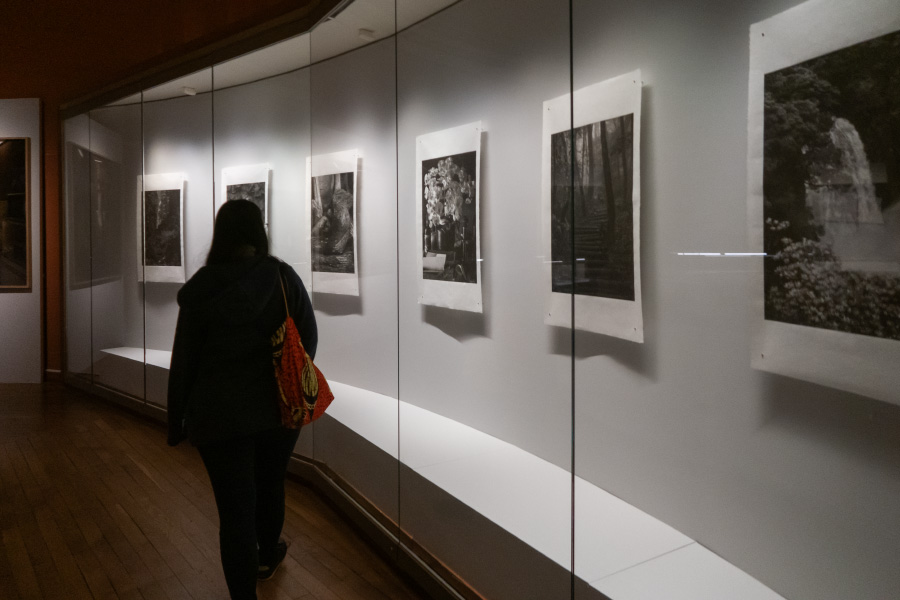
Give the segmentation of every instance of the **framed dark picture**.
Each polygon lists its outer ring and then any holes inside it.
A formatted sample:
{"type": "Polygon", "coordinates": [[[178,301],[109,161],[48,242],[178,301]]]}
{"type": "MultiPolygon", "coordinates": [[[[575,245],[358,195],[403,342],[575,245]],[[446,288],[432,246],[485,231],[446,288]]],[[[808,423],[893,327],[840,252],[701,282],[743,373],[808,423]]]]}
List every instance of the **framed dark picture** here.
{"type": "Polygon", "coordinates": [[[750,124],[748,175],[748,210],[751,247],[762,256],[754,273],[754,330],[752,364],[756,368],[822,384],[900,404],[900,377],[895,366],[900,362],[900,113],[897,109],[900,77],[900,13],[887,5],[825,2],[813,0],[751,27],[750,124]]]}
{"type": "Polygon", "coordinates": [[[0,138],[0,292],[26,292],[31,290],[31,246],[32,240],[30,210],[30,138],[11,138],[0,138]]]}

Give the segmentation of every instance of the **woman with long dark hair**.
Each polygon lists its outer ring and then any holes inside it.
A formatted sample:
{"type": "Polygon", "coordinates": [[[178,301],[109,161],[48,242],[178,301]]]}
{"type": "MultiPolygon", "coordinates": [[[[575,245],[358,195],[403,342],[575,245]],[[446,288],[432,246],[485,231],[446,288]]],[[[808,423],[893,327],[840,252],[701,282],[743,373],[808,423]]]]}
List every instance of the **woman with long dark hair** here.
{"type": "Polygon", "coordinates": [[[282,285],[307,354],[314,358],[317,345],[317,328],[308,293],[294,269],[269,254],[268,240],[258,206],[247,200],[226,201],[216,217],[213,239],[206,263],[178,292],[179,311],[170,370],[168,394],[168,443],[174,446],[186,438],[197,446],[211,481],[219,514],[221,561],[232,600],[256,599],[256,581],[271,577],[286,555],[287,543],[280,537],[284,519],[284,482],[287,466],[300,430],[282,428],[272,358],[271,336],[286,319],[282,285]]]}

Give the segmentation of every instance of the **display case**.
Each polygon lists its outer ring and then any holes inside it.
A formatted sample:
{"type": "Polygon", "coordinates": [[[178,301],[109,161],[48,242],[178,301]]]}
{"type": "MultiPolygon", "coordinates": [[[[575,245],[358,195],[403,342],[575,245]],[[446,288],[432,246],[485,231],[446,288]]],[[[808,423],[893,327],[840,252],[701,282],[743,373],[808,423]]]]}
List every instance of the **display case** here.
{"type": "Polygon", "coordinates": [[[167,375],[180,286],[204,265],[217,209],[231,198],[251,198],[264,210],[271,251],[296,269],[310,291],[321,337],[316,360],[336,394],[326,416],[301,432],[292,470],[326,484],[403,565],[416,565],[446,597],[659,599],[826,599],[895,597],[899,592],[900,517],[894,507],[900,488],[900,384],[896,370],[900,321],[897,234],[900,180],[893,99],[900,61],[900,7],[885,1],[797,0],[642,2],[459,0],[420,2],[354,0],[309,31],[65,119],[66,380],[164,418],[167,375]]]}

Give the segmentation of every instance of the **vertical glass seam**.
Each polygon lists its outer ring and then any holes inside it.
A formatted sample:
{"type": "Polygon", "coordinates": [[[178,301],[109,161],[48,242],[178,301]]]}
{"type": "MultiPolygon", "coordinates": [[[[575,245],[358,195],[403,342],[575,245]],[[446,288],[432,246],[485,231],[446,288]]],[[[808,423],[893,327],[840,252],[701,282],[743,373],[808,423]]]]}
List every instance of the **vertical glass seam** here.
{"type": "MultiPolygon", "coordinates": [[[[90,385],[92,389],[96,381],[94,369],[94,340],[93,317],[93,297],[94,293],[93,272],[93,223],[90,217],[88,223],[89,243],[88,247],[89,265],[88,273],[89,277],[88,282],[90,291],[89,296],[90,352],[90,385]]],[[[88,111],[87,115],[88,121],[88,191],[88,210],[89,216],[92,208],[92,192],[93,188],[92,181],[93,178],[91,153],[93,148],[91,118],[92,111],[88,111]]]]}
{"type": "MultiPolygon", "coordinates": [[[[308,170],[307,177],[308,182],[312,182],[312,178],[314,159],[313,149],[314,147],[314,119],[313,115],[314,95],[313,74],[314,70],[313,55],[313,38],[315,26],[309,32],[308,40],[310,63],[308,68],[309,78],[309,160],[306,166],[308,170]]],[[[311,239],[308,240],[310,255],[310,279],[309,281],[310,301],[315,314],[315,286],[314,265],[313,261],[311,239]]],[[[316,442],[318,427],[314,425],[312,429],[311,442],[311,457],[314,462],[317,458],[316,447],[316,442]]],[[[304,208],[304,217],[310,221],[310,228],[312,215],[311,209],[306,215],[306,208],[304,208]]],[[[306,194],[311,194],[311,187],[303,192],[306,194]]]]}
{"type": "Polygon", "coordinates": [[[215,135],[215,66],[214,65],[210,67],[211,83],[210,97],[211,117],[211,156],[212,178],[212,198],[213,224],[215,223],[216,209],[216,171],[215,152],[216,150],[215,135]]]}
{"type": "MultiPolygon", "coordinates": [[[[142,89],[141,96],[141,122],[142,172],[140,196],[141,200],[139,208],[141,212],[141,223],[142,223],[140,235],[142,240],[140,261],[142,266],[143,283],[141,300],[143,325],[142,331],[143,367],[143,402],[146,408],[149,403],[147,380],[148,376],[147,359],[148,353],[146,307],[146,277],[144,256],[146,240],[144,238],[145,227],[144,220],[144,212],[145,165],[146,146],[144,138],[144,125],[143,110],[144,106],[142,89]]],[[[182,215],[184,210],[184,204],[185,198],[182,196],[182,215]]],[[[182,252],[182,260],[185,261],[184,252],[182,252]]],[[[186,232],[182,231],[181,235],[184,236],[186,232]]]]}
{"type": "Polygon", "coordinates": [[[144,357],[144,400],[145,406],[147,401],[147,364],[147,319],[146,296],[147,283],[145,259],[145,249],[146,241],[145,236],[146,226],[144,221],[145,217],[144,205],[145,199],[146,159],[146,143],[144,127],[144,90],[141,91],[140,112],[141,164],[141,172],[139,196],[140,200],[138,206],[141,228],[138,234],[141,240],[139,261],[141,266],[141,281],[142,333],[142,342],[144,357]]]}
{"type": "Polygon", "coordinates": [[[401,382],[401,358],[400,339],[401,335],[400,320],[400,258],[399,249],[400,239],[399,150],[399,44],[397,0],[394,0],[394,13],[395,29],[394,33],[395,85],[395,183],[396,232],[395,259],[396,271],[397,351],[397,487],[397,527],[401,532],[401,479],[402,475],[401,446],[401,408],[400,404],[401,396],[400,392],[401,382]]]}
{"type": "Polygon", "coordinates": [[[575,189],[575,155],[574,102],[574,23],[573,0],[569,0],[569,26],[570,126],[570,149],[571,153],[570,168],[570,199],[570,222],[572,226],[570,232],[572,292],[570,298],[570,341],[571,345],[570,420],[571,447],[570,462],[571,471],[570,484],[570,591],[571,600],[575,600],[575,586],[576,582],[575,567],[575,537],[576,533],[575,512],[575,462],[576,458],[575,427],[575,402],[576,398],[575,381],[576,360],[575,331],[575,300],[577,281],[575,275],[576,253],[575,246],[575,207],[574,203],[575,189]]]}

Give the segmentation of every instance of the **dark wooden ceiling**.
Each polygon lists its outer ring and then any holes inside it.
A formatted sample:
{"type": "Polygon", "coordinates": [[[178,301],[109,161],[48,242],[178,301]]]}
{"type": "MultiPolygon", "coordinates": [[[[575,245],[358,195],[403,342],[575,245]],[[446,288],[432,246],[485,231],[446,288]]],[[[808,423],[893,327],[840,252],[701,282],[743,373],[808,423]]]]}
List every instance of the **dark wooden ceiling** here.
{"type": "Polygon", "coordinates": [[[187,59],[200,60],[216,52],[223,56],[229,47],[252,44],[251,40],[266,35],[285,36],[288,31],[311,26],[338,4],[338,0],[52,0],[4,0],[0,5],[0,98],[40,97],[48,107],[72,101],[165,65],[169,67],[187,59]]]}

